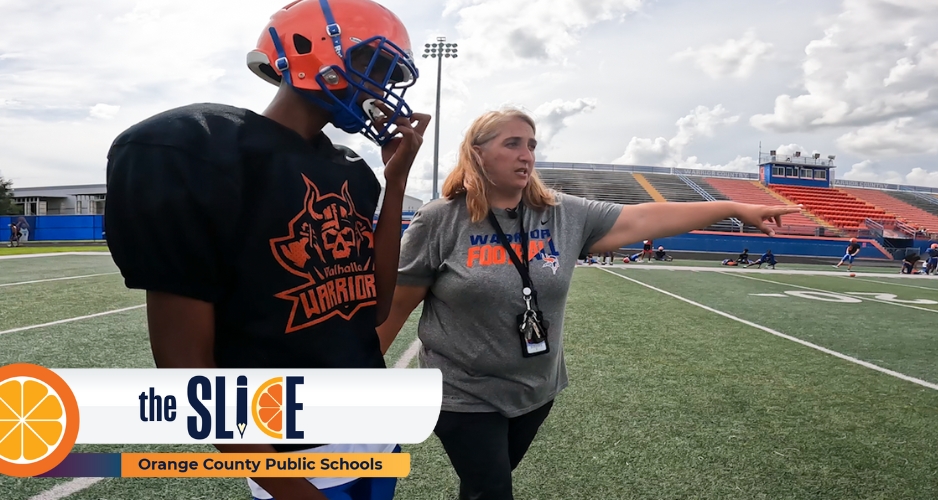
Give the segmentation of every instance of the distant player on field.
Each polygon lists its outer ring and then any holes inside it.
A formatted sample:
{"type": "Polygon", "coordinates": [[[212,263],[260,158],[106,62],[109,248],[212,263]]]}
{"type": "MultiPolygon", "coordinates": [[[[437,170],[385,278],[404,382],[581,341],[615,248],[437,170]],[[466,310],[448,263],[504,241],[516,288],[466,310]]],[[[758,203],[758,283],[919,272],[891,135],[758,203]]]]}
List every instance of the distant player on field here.
{"type": "Polygon", "coordinates": [[[907,256],[903,259],[902,266],[900,273],[903,274],[916,274],[915,270],[915,266],[921,259],[918,254],[912,254],[907,256]]]}
{"type": "Polygon", "coordinates": [[[852,271],[852,265],[856,256],[859,252],[861,247],[856,238],[851,238],[849,246],[847,248],[846,253],[839,263],[832,267],[839,268],[844,262],[848,262],[848,271],[852,271]]]}
{"type": "Polygon", "coordinates": [[[614,256],[613,252],[603,252],[602,255],[602,259],[601,261],[602,265],[612,265],[614,262],[614,256]],[[608,263],[607,261],[608,258],[608,263]]]}
{"type": "Polygon", "coordinates": [[[629,263],[638,262],[642,256],[642,252],[637,252],[637,253],[627,256],[623,258],[623,263],[629,263]]]}
{"type": "Polygon", "coordinates": [[[776,260],[774,255],[770,249],[757,260],[758,261],[753,262],[746,266],[747,268],[756,265],[761,269],[761,264],[767,264],[771,269],[775,269],[776,264],[776,260]]]}
{"type": "Polygon", "coordinates": [[[643,240],[643,246],[641,258],[643,261],[647,257],[649,263],[652,259],[653,255],[653,240],[643,240]]]}
{"type": "Polygon", "coordinates": [[[934,243],[925,252],[928,257],[926,261],[926,274],[934,274],[938,266],[938,243],[934,243]]]}

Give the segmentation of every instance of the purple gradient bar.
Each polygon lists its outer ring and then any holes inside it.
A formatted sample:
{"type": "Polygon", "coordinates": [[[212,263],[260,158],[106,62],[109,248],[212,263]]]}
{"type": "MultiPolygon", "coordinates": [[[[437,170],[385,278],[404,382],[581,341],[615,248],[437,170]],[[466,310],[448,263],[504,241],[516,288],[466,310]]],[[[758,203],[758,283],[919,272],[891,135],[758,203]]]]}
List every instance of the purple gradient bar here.
{"type": "Polygon", "coordinates": [[[121,454],[117,453],[70,453],[63,462],[50,471],[37,477],[66,477],[70,478],[87,477],[115,478],[121,476],[121,454]]]}

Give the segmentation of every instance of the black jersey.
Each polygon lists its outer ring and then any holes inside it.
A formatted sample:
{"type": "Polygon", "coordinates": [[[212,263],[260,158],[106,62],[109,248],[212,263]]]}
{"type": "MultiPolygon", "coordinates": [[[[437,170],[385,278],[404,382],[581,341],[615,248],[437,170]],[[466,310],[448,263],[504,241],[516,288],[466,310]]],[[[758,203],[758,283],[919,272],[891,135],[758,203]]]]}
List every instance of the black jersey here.
{"type": "Polygon", "coordinates": [[[376,331],[373,221],[381,188],[376,176],[363,159],[347,148],[336,146],[322,133],[308,142],[291,129],[249,110],[214,104],[198,104],[167,111],[131,127],[115,140],[108,154],[108,195],[105,224],[110,250],[129,288],[162,291],[214,303],[216,317],[215,360],[219,368],[385,368],[376,331]]]}

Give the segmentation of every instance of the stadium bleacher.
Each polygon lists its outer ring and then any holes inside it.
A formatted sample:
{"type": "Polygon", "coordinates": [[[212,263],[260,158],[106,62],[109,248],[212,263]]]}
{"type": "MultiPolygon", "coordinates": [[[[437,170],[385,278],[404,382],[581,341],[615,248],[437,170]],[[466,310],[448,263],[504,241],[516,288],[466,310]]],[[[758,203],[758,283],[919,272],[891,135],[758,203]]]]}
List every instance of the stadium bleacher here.
{"type": "Polygon", "coordinates": [[[631,173],[625,172],[558,169],[540,168],[536,171],[547,186],[561,192],[589,199],[626,204],[634,204],[650,202],[655,200],[636,180],[631,173]]]}
{"type": "Polygon", "coordinates": [[[889,191],[887,194],[918,208],[930,214],[938,216],[938,199],[930,194],[899,191],[889,191]]]}
{"type": "Polygon", "coordinates": [[[925,229],[938,232],[938,216],[927,212],[889,195],[886,191],[864,189],[842,188],[842,190],[855,197],[871,204],[883,210],[916,229],[925,229]]]}
{"type": "Polygon", "coordinates": [[[693,202],[708,201],[677,176],[658,174],[642,174],[645,179],[669,202],[693,202]]]}
{"type": "MultiPolygon", "coordinates": [[[[728,199],[721,193],[717,192],[718,196],[716,196],[704,187],[701,182],[694,182],[711,196],[706,198],[692,187],[678,175],[652,174],[640,174],[669,202],[697,202],[728,199]]],[[[705,229],[709,231],[734,232],[739,232],[738,225],[730,219],[726,219],[705,229]]]]}
{"type": "Polygon", "coordinates": [[[695,182],[699,187],[705,191],[712,197],[716,200],[732,201],[731,199],[719,190],[714,187],[714,186],[707,182],[705,178],[696,178],[695,182]]]}
{"type": "Polygon", "coordinates": [[[771,185],[770,189],[796,203],[803,205],[810,211],[832,225],[847,230],[860,230],[866,228],[865,220],[870,219],[881,222],[895,221],[895,216],[840,189],[781,185],[771,185]]]}
{"type": "MultiPolygon", "coordinates": [[[[773,196],[763,188],[752,181],[722,178],[706,178],[701,179],[731,200],[741,202],[768,205],[781,205],[784,203],[773,196]]],[[[801,214],[793,214],[785,218],[785,227],[775,230],[779,234],[802,235],[823,235],[826,229],[813,220],[801,214]]]]}

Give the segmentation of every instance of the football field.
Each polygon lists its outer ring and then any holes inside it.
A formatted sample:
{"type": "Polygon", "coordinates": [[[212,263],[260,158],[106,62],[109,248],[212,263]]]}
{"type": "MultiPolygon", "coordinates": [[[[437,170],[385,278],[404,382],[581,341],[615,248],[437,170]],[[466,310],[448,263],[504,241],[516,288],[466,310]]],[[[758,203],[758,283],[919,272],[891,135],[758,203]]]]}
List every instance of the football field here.
{"type": "MultiPolygon", "coordinates": [[[[856,266],[857,278],[828,266],[779,266],[778,270],[725,268],[705,261],[581,267],[576,270],[566,310],[565,349],[570,381],[515,476],[516,499],[938,499],[938,277],[897,275],[898,270],[856,266]]],[[[66,254],[0,260],[0,365],[24,361],[54,368],[110,367],[151,368],[143,292],[127,290],[108,254],[66,254]]],[[[250,499],[245,482],[239,479],[18,479],[0,478],[1,499],[250,499]]],[[[457,482],[435,435],[424,443],[403,448],[412,455],[412,474],[399,482],[398,499],[454,499],[457,482]]],[[[416,313],[387,355],[388,366],[415,366],[416,313]]],[[[213,451],[209,446],[78,446],[76,452],[167,451],[213,451]]]]}

